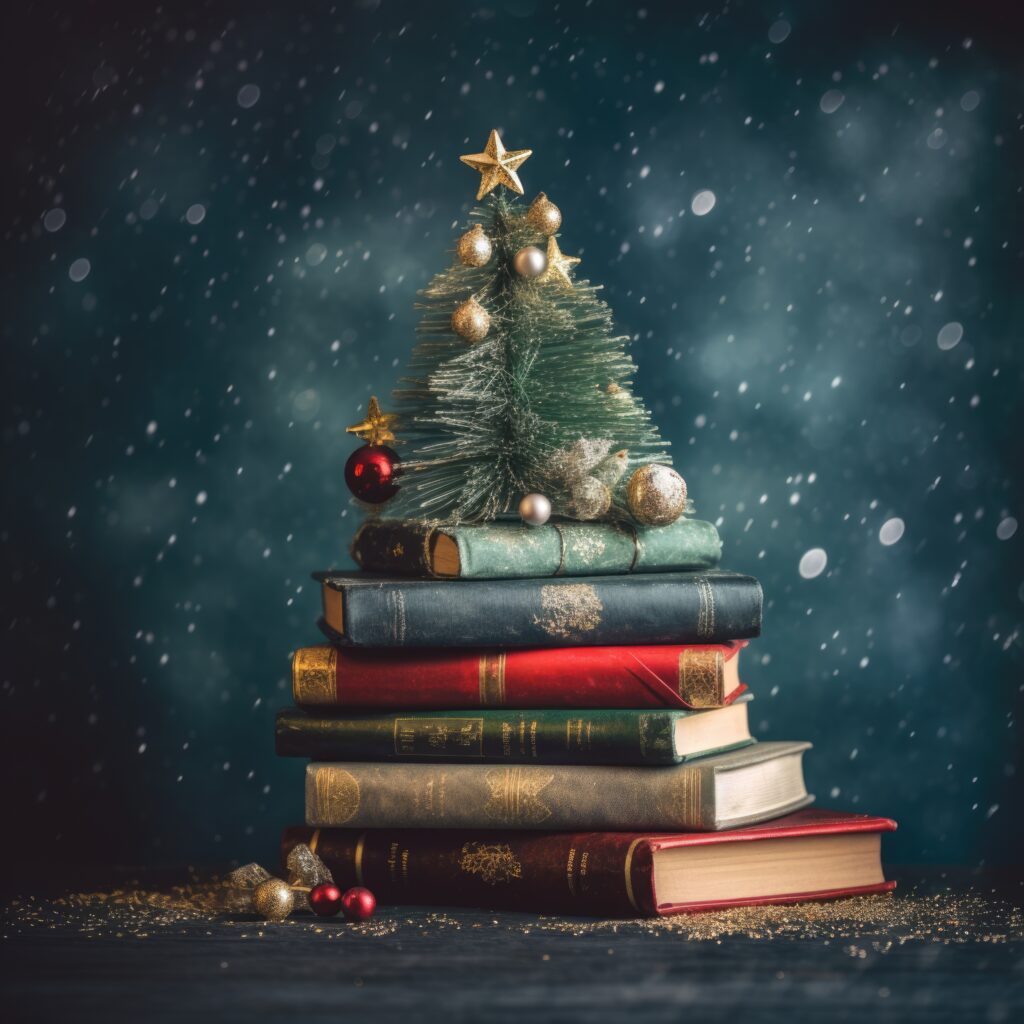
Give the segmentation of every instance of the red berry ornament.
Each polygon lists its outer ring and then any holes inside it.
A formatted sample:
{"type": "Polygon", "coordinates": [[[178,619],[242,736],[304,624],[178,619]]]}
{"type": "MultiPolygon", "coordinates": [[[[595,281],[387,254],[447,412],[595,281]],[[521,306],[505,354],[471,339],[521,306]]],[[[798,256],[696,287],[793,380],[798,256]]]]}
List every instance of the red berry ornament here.
{"type": "Polygon", "coordinates": [[[324,883],[314,887],[309,894],[309,902],[314,912],[319,916],[327,917],[336,915],[341,911],[343,896],[339,887],[331,883],[324,883]]]}
{"type": "Polygon", "coordinates": [[[393,497],[398,490],[398,486],[395,480],[400,459],[396,452],[385,445],[374,446],[366,445],[352,453],[345,466],[345,480],[348,487],[359,500],[372,504],[380,504],[393,497]]]}
{"type": "Polygon", "coordinates": [[[376,900],[372,892],[364,887],[354,887],[347,890],[341,897],[341,906],[347,920],[355,922],[368,920],[373,916],[376,906],[376,900]]]}

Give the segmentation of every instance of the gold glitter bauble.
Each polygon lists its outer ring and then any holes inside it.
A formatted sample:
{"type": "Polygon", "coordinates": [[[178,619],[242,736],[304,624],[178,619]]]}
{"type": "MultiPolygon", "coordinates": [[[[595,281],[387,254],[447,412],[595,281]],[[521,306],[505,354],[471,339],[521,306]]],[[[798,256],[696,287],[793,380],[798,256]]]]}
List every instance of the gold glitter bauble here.
{"type": "Polygon", "coordinates": [[[491,258],[493,251],[492,243],[483,230],[482,226],[478,224],[460,236],[457,245],[457,255],[462,265],[472,267],[484,267],[491,258]]]}
{"type": "Polygon", "coordinates": [[[562,222],[561,212],[557,206],[549,200],[545,193],[541,192],[532,203],[528,210],[526,217],[528,225],[545,236],[550,236],[558,231],[562,222]]]}
{"type": "Polygon", "coordinates": [[[608,486],[594,476],[586,476],[573,487],[571,495],[574,512],[577,518],[586,521],[596,520],[604,516],[610,510],[612,499],[612,493],[608,486]]]}
{"type": "Polygon", "coordinates": [[[469,342],[477,342],[486,337],[490,326],[490,318],[485,308],[473,297],[472,297],[456,307],[451,319],[451,327],[460,337],[469,342]]]}
{"type": "Polygon", "coordinates": [[[287,918],[293,910],[295,899],[293,890],[283,880],[272,878],[255,887],[252,896],[252,902],[255,912],[265,919],[272,921],[281,921],[287,918]]]}
{"type": "Polygon", "coordinates": [[[648,464],[637,469],[630,477],[627,486],[627,503],[631,513],[637,521],[645,525],[660,526],[671,524],[682,514],[686,507],[687,491],[685,480],[671,467],[659,464],[648,464]]]}

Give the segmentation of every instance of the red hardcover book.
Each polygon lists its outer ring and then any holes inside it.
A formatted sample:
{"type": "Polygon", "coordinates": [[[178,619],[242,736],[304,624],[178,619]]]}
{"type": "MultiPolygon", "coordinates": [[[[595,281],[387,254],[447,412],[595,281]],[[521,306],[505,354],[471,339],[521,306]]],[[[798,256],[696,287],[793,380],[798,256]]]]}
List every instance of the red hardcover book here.
{"type": "Polygon", "coordinates": [[[615,917],[658,916],[736,906],[797,902],[888,891],[896,886],[883,878],[880,833],[894,830],[897,824],[889,819],[809,808],[763,825],[725,832],[672,834],[600,833],[536,833],[508,831],[403,830],[285,829],[282,840],[282,858],[299,842],[307,842],[328,865],[338,886],[367,885],[384,904],[456,905],[547,913],[615,917]]]}
{"type": "Polygon", "coordinates": [[[293,659],[293,692],[295,703],[305,709],[354,708],[460,709],[486,707],[535,708],[631,708],[662,707],[690,709],[728,705],[745,690],[738,677],[738,655],[746,640],[717,645],[673,645],[586,647],[500,650],[417,649],[375,649],[321,645],[297,649],[293,659]]]}

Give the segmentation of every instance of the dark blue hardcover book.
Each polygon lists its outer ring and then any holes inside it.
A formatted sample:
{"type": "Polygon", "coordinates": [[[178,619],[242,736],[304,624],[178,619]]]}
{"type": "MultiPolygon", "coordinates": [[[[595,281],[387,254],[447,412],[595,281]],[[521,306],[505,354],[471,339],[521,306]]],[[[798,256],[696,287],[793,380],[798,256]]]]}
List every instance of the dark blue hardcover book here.
{"type": "Polygon", "coordinates": [[[324,632],[337,644],[372,647],[544,647],[684,643],[706,644],[755,637],[760,633],[762,601],[761,585],[753,577],[721,570],[636,576],[602,576],[579,579],[449,580],[394,578],[363,573],[331,572],[313,574],[322,585],[324,632]]]}

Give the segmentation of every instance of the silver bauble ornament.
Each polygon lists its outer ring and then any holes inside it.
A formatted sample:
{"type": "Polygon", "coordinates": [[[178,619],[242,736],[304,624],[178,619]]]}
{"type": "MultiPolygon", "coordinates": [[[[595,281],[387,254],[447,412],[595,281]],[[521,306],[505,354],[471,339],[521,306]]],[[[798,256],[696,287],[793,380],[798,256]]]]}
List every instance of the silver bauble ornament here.
{"type": "Polygon", "coordinates": [[[540,192],[527,211],[527,223],[535,230],[546,236],[550,236],[559,230],[562,220],[561,212],[557,206],[549,200],[545,193],[540,192]]]}
{"type": "Polygon", "coordinates": [[[571,492],[571,497],[574,513],[577,518],[584,521],[598,520],[608,513],[612,502],[612,493],[608,486],[600,480],[592,476],[588,476],[576,483],[571,492]]]}
{"type": "Polygon", "coordinates": [[[490,261],[493,251],[492,243],[478,223],[460,237],[457,244],[457,255],[462,265],[472,267],[483,267],[490,261]]]}
{"type": "Polygon", "coordinates": [[[490,325],[490,318],[485,308],[477,301],[475,296],[456,306],[451,319],[451,325],[456,334],[471,343],[482,340],[487,335],[490,325]]]}
{"type": "Polygon", "coordinates": [[[526,525],[537,526],[545,524],[551,516],[552,509],[550,501],[544,494],[532,493],[524,496],[521,500],[518,507],[519,514],[526,525]]]}
{"type": "Polygon", "coordinates": [[[280,879],[271,878],[257,885],[252,894],[252,902],[255,912],[265,919],[273,921],[281,921],[287,918],[293,910],[295,898],[294,893],[290,886],[280,879]]]}
{"type": "Polygon", "coordinates": [[[535,246],[527,246],[519,250],[514,256],[513,265],[516,273],[525,278],[535,278],[542,274],[547,268],[547,258],[544,252],[535,246]]]}
{"type": "Polygon", "coordinates": [[[629,511],[637,521],[644,525],[663,526],[674,522],[685,510],[687,498],[686,482],[674,469],[665,465],[653,463],[638,468],[629,478],[626,495],[629,511]]]}

